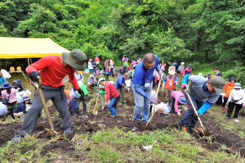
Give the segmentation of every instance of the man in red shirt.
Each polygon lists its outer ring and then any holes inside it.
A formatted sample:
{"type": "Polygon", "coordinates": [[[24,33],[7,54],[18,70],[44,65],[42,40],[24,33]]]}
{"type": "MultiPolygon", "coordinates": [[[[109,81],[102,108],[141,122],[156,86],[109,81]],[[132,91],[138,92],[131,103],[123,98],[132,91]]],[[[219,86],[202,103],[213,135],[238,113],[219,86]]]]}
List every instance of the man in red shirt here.
{"type": "Polygon", "coordinates": [[[117,102],[119,101],[120,97],[119,93],[115,87],[114,86],[114,85],[109,82],[106,82],[104,78],[100,78],[98,82],[98,84],[100,84],[105,87],[104,90],[105,88],[106,96],[106,101],[104,105],[107,106],[107,104],[110,112],[112,116],[113,115],[116,116],[117,114],[116,110],[117,102]],[[109,104],[110,105],[108,105],[109,99],[110,100],[111,100],[109,104]]]}
{"type": "MultiPolygon", "coordinates": [[[[62,127],[65,133],[71,133],[71,118],[68,107],[67,100],[64,90],[64,85],[62,80],[67,74],[70,81],[74,87],[78,91],[82,98],[84,97],[84,94],[77,82],[75,76],[75,69],[80,70],[84,70],[86,67],[85,62],[87,58],[83,52],[78,49],[73,49],[70,53],[66,52],[62,52],[62,56],[53,56],[55,55],[46,56],[42,58],[36,62],[30,65],[26,69],[26,71],[29,75],[32,81],[36,82],[38,81],[37,77],[41,76],[42,83],[41,87],[46,102],[51,99],[59,113],[62,119],[62,127]]],[[[18,142],[22,138],[27,135],[31,135],[33,132],[39,117],[40,117],[43,106],[37,90],[35,90],[34,96],[31,109],[27,113],[25,117],[21,128],[16,136],[12,138],[12,142],[18,142]]]]}

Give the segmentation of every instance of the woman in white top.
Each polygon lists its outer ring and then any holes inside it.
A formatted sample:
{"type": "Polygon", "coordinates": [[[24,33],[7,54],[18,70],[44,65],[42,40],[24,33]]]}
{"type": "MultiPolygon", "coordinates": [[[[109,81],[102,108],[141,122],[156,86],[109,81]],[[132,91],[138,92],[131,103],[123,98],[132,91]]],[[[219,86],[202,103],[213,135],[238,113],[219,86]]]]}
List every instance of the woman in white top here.
{"type": "Polygon", "coordinates": [[[229,105],[229,110],[226,117],[228,120],[231,117],[234,107],[236,107],[235,110],[234,116],[235,120],[233,121],[238,122],[239,122],[238,117],[239,112],[241,109],[243,104],[244,107],[245,105],[245,94],[243,90],[241,88],[241,84],[239,83],[235,83],[234,85],[234,89],[231,90],[228,100],[225,106],[227,109],[228,105],[229,105]],[[229,104],[230,103],[230,106],[229,104]]]}

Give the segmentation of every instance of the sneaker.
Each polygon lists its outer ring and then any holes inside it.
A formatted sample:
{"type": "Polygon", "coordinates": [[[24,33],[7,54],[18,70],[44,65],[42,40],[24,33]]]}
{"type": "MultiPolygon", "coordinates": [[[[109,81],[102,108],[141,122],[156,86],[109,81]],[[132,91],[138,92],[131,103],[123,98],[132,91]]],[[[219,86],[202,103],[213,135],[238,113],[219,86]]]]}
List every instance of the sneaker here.
{"type": "Polygon", "coordinates": [[[223,106],[222,108],[222,112],[224,115],[225,111],[225,108],[223,106]]]}
{"type": "Polygon", "coordinates": [[[120,103],[119,101],[118,105],[122,105],[121,101],[120,103]]]}
{"type": "Polygon", "coordinates": [[[17,121],[15,120],[17,119],[12,119],[13,122],[17,121]]]}
{"type": "Polygon", "coordinates": [[[68,128],[64,131],[65,133],[66,134],[70,134],[72,131],[70,127],[68,128]]]}
{"type": "Polygon", "coordinates": [[[128,101],[123,100],[122,103],[126,103],[128,101]]]}
{"type": "Polygon", "coordinates": [[[225,120],[229,120],[230,118],[226,116],[225,120]]]}
{"type": "Polygon", "coordinates": [[[21,120],[21,117],[18,117],[18,120],[21,120]]]}
{"type": "Polygon", "coordinates": [[[239,123],[240,121],[238,119],[234,119],[235,122],[239,123]]]}
{"type": "Polygon", "coordinates": [[[176,114],[179,116],[181,116],[181,113],[179,112],[176,114]]]}
{"type": "Polygon", "coordinates": [[[10,142],[16,143],[20,141],[23,137],[19,134],[18,134],[10,140],[12,141],[10,142]]]}

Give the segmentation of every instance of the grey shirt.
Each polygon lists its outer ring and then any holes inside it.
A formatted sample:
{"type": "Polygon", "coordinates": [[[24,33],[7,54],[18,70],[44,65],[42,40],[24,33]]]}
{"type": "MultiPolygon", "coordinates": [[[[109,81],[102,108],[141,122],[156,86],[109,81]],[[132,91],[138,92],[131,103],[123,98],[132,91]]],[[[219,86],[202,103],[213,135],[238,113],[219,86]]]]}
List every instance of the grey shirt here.
{"type": "Polygon", "coordinates": [[[206,84],[204,87],[204,84],[209,80],[203,77],[191,75],[191,76],[188,77],[188,81],[192,82],[191,83],[189,86],[190,94],[196,99],[200,101],[207,101],[211,104],[215,103],[219,97],[220,95],[220,94],[215,92],[213,93],[209,92],[203,89],[206,88],[206,84]]]}

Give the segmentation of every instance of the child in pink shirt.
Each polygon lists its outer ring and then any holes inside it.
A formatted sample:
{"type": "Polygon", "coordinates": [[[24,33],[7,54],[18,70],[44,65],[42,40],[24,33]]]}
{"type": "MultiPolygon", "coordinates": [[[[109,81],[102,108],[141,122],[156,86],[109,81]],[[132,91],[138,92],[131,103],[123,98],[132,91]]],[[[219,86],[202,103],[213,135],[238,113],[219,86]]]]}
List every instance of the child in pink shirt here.
{"type": "Polygon", "coordinates": [[[2,95],[3,101],[7,100],[6,101],[5,105],[7,105],[7,109],[9,110],[9,114],[12,116],[12,120],[14,121],[16,120],[14,115],[13,112],[13,111],[17,104],[16,94],[16,90],[13,88],[11,88],[11,84],[6,81],[6,82],[3,83],[2,87],[4,90],[2,91],[2,95]]]}
{"type": "Polygon", "coordinates": [[[178,107],[179,103],[182,104],[186,104],[186,100],[184,94],[180,91],[173,91],[171,94],[171,113],[178,113],[176,114],[181,115],[180,111],[178,107]]]}

